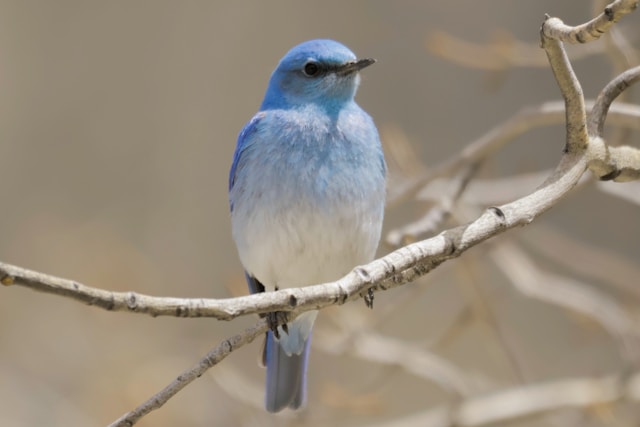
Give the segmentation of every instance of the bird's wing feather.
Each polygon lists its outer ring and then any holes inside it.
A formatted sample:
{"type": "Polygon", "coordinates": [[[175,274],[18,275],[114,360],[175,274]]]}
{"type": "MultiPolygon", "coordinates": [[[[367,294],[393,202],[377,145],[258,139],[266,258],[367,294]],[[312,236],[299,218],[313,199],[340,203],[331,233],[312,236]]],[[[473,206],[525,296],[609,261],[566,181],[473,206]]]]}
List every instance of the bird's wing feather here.
{"type": "MultiPolygon", "coordinates": [[[[261,121],[265,116],[264,112],[260,112],[253,117],[244,127],[239,134],[234,154],[229,176],[229,192],[232,189],[235,181],[236,170],[240,162],[244,150],[252,144],[255,135],[261,121]]],[[[229,207],[233,210],[233,204],[229,207]]]]}
{"type": "Polygon", "coordinates": [[[251,294],[257,293],[261,293],[265,291],[265,288],[263,284],[258,280],[254,277],[250,275],[245,271],[245,275],[248,286],[251,294]]]}

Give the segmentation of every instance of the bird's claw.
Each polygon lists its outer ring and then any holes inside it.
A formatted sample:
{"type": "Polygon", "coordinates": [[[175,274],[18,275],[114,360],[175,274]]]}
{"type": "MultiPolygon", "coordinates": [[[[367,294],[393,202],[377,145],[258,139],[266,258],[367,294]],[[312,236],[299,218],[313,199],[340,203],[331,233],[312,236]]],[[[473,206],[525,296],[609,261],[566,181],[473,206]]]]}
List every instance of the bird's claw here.
{"type": "Polygon", "coordinates": [[[366,293],[363,297],[365,303],[368,308],[373,309],[374,295],[374,293],[373,288],[369,288],[366,293]]]}
{"type": "Polygon", "coordinates": [[[267,321],[269,328],[277,339],[280,339],[280,335],[279,331],[278,326],[281,326],[282,330],[288,335],[288,327],[287,323],[288,317],[288,313],[283,311],[277,311],[275,312],[271,312],[266,315],[267,321]]]}

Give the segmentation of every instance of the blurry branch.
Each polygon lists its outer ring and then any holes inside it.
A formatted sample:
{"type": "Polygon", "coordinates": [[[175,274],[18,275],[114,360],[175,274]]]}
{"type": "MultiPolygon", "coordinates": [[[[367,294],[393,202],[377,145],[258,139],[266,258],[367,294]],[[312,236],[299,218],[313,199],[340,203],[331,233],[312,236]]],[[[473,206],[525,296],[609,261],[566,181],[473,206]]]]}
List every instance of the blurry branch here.
{"type": "Polygon", "coordinates": [[[487,293],[481,283],[486,283],[489,274],[486,262],[479,262],[477,254],[470,254],[461,264],[463,268],[459,270],[460,282],[463,286],[465,298],[473,311],[473,316],[489,329],[491,335],[498,345],[515,381],[521,385],[527,381],[527,374],[521,359],[521,353],[517,344],[510,336],[508,332],[509,326],[500,321],[498,311],[495,306],[497,301],[493,296],[487,293]]]}
{"type": "Polygon", "coordinates": [[[260,319],[255,325],[247,329],[243,332],[225,340],[216,347],[207,353],[197,364],[183,372],[179,376],[163,389],[151,397],[133,410],[125,414],[109,425],[109,427],[128,427],[132,426],[145,415],[165,404],[168,400],[189,384],[198,378],[210,368],[218,364],[232,352],[249,343],[266,332],[268,328],[267,323],[265,319],[260,319]]]}
{"type": "MultiPolygon", "coordinates": [[[[609,250],[581,241],[577,241],[564,234],[562,230],[555,228],[549,228],[543,224],[537,226],[535,231],[518,240],[529,249],[533,249],[538,255],[555,264],[569,270],[573,275],[604,283],[618,292],[626,303],[637,303],[640,299],[640,289],[637,284],[640,273],[640,267],[633,261],[625,258],[619,254],[612,254],[609,250]]],[[[606,187],[619,189],[626,195],[635,193],[624,189],[624,185],[615,185],[605,182],[599,184],[606,184],[606,187]]],[[[640,188],[637,189],[636,196],[640,196],[640,188]]]]}
{"type": "MultiPolygon", "coordinates": [[[[517,198],[533,189],[550,174],[551,170],[542,170],[537,172],[525,173],[496,178],[474,179],[468,186],[466,191],[460,198],[461,203],[477,206],[484,206],[505,203],[510,200],[517,198]]],[[[440,178],[429,183],[417,196],[415,200],[424,201],[436,201],[446,196],[449,189],[449,180],[445,178],[440,178]]],[[[585,179],[584,175],[580,182],[585,179]]]]}
{"type": "MultiPolygon", "coordinates": [[[[545,102],[538,106],[525,108],[508,120],[492,129],[484,135],[471,143],[460,152],[433,169],[419,174],[417,178],[406,178],[390,189],[388,206],[392,207],[413,198],[421,200],[437,200],[439,204],[416,221],[389,232],[384,240],[394,248],[423,236],[432,233],[439,224],[437,220],[443,220],[450,210],[445,207],[452,207],[455,202],[472,197],[476,203],[484,205],[502,202],[507,198],[512,199],[523,194],[519,189],[530,186],[532,181],[538,183],[548,176],[549,172],[517,177],[509,177],[502,180],[476,180],[469,182],[472,176],[466,173],[475,173],[485,159],[515,140],[519,136],[537,127],[562,123],[565,117],[565,107],[562,101],[545,102]],[[439,178],[462,169],[461,175],[465,180],[456,177],[449,179],[439,178]],[[508,191],[499,190],[500,185],[508,187],[508,191]],[[501,201],[496,199],[497,195],[502,195],[501,201]]],[[[640,105],[617,103],[610,106],[607,119],[609,124],[631,129],[640,129],[640,105]]],[[[407,146],[406,141],[395,139],[394,146],[407,146]]],[[[591,111],[595,101],[586,102],[587,111],[591,111]]],[[[411,147],[404,147],[403,152],[411,147]]],[[[417,157],[414,152],[410,157],[417,157]]]]}
{"type": "Polygon", "coordinates": [[[516,421],[568,408],[585,408],[611,404],[623,401],[640,402],[640,372],[629,375],[613,375],[604,377],[567,379],[524,386],[468,399],[457,405],[446,405],[401,419],[395,419],[390,422],[373,425],[369,427],[472,427],[516,421]]]}
{"type": "Polygon", "coordinates": [[[431,234],[436,231],[443,222],[449,217],[457,202],[463,194],[469,183],[480,167],[480,162],[470,164],[465,168],[456,176],[449,183],[452,188],[445,192],[435,207],[427,212],[422,218],[415,222],[404,225],[402,228],[391,231],[386,238],[387,243],[395,247],[410,243],[414,241],[411,237],[423,234],[431,234]]]}
{"type": "Polygon", "coordinates": [[[452,363],[431,352],[422,349],[415,345],[410,344],[396,338],[389,337],[370,331],[353,333],[345,332],[341,334],[337,333],[314,333],[315,345],[321,346],[325,352],[336,354],[347,354],[360,359],[380,364],[397,366],[417,377],[433,382],[445,391],[459,398],[469,396],[473,388],[467,379],[469,375],[461,370],[452,363]]]}
{"type": "Polygon", "coordinates": [[[515,244],[507,242],[502,243],[489,252],[495,264],[509,279],[518,291],[529,297],[573,311],[580,313],[596,321],[605,328],[612,337],[616,338],[620,346],[620,352],[626,362],[636,362],[640,354],[640,331],[637,323],[616,300],[592,287],[588,287],[574,279],[569,278],[542,271],[537,267],[526,253],[515,244]]]}
{"type": "MultiPolygon", "coordinates": [[[[503,123],[495,127],[481,137],[471,143],[460,152],[419,177],[410,179],[390,189],[387,206],[393,207],[413,198],[422,189],[424,185],[437,178],[456,171],[465,166],[483,160],[523,134],[538,127],[563,123],[565,116],[564,102],[560,101],[544,102],[537,106],[525,108],[503,123]]],[[[609,113],[607,119],[610,124],[636,129],[640,129],[640,106],[632,104],[617,103],[610,106],[609,113]]],[[[594,103],[590,102],[585,105],[590,109],[594,103]]]]}
{"type": "MultiPolygon", "coordinates": [[[[433,54],[459,65],[471,68],[502,72],[514,67],[534,67],[538,68],[548,66],[547,60],[537,44],[518,41],[509,31],[501,30],[495,32],[487,43],[480,43],[464,40],[442,31],[432,31],[426,39],[426,49],[433,54]]],[[[578,41],[582,43],[599,38],[608,29],[608,36],[605,44],[590,44],[579,49],[573,49],[568,52],[570,59],[577,60],[598,54],[605,54],[610,57],[618,73],[629,67],[640,63],[640,57],[631,44],[621,33],[617,28],[607,28],[616,21],[635,7],[632,2],[619,3],[606,7],[606,2],[598,1],[596,5],[597,12],[605,11],[595,19],[586,24],[575,28],[565,26],[561,29],[570,31],[559,40],[574,43],[578,41]],[[610,21],[610,17],[616,19],[610,21]]]]}
{"type": "MultiPolygon", "coordinates": [[[[493,34],[492,39],[489,43],[474,43],[456,37],[442,31],[432,31],[426,40],[426,47],[430,52],[454,63],[467,67],[492,71],[503,71],[513,67],[547,67],[548,63],[538,44],[519,41],[506,31],[500,31],[493,34]]],[[[573,50],[570,54],[571,59],[575,60],[606,52],[605,46],[594,44],[578,50],[573,50]]]]}

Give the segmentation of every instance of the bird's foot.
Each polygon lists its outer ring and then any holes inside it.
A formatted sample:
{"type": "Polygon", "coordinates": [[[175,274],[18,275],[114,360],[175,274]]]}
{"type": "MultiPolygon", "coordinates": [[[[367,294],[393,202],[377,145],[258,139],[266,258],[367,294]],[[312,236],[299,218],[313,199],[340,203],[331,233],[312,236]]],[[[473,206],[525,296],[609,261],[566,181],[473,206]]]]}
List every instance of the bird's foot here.
{"type": "Polygon", "coordinates": [[[269,328],[277,339],[280,339],[280,334],[277,326],[281,326],[283,331],[288,334],[288,329],[287,322],[289,317],[288,312],[282,311],[277,311],[275,312],[271,312],[266,315],[269,328]]]}
{"type": "Polygon", "coordinates": [[[369,288],[366,293],[363,297],[365,303],[368,308],[373,309],[374,296],[374,292],[373,288],[369,288]]]}

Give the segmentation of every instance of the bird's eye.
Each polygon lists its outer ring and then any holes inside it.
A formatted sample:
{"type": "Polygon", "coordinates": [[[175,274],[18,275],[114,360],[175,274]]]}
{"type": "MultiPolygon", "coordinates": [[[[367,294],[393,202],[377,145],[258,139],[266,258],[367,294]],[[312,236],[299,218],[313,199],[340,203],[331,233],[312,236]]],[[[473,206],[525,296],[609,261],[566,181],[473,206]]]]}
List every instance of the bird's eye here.
{"type": "Polygon", "coordinates": [[[316,62],[310,61],[305,64],[303,68],[303,73],[308,77],[313,77],[319,74],[320,72],[320,67],[316,62]]]}

